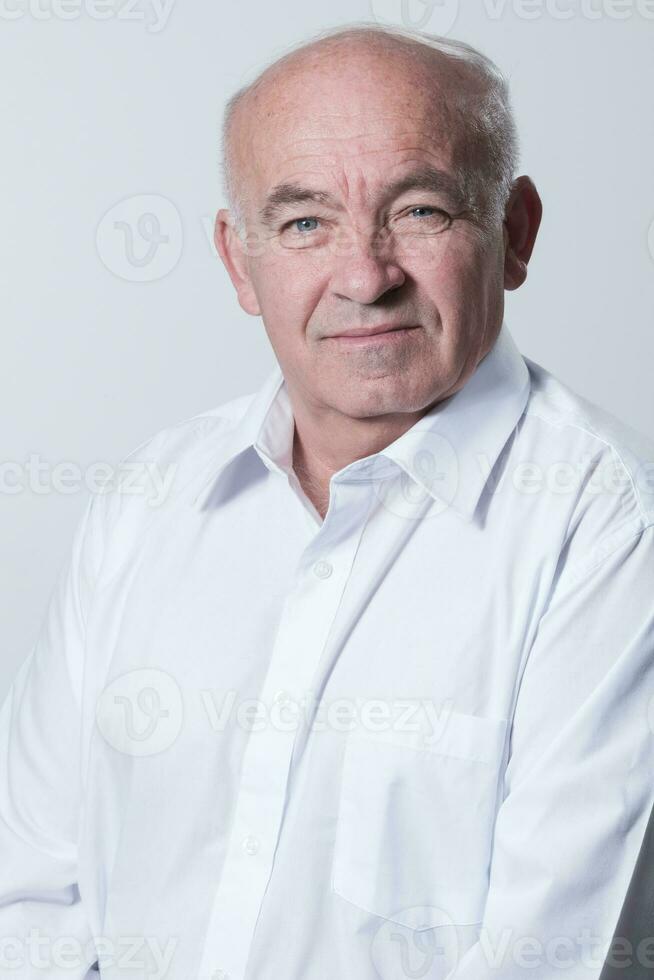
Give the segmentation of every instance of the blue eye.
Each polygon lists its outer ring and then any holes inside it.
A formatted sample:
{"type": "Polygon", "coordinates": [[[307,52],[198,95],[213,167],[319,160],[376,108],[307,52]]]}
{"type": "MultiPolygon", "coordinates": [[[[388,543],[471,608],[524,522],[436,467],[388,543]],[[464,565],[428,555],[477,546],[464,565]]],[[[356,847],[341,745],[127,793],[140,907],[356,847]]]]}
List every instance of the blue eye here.
{"type": "Polygon", "coordinates": [[[312,231],[316,229],[318,219],[311,217],[306,217],[308,218],[296,219],[294,223],[298,231],[312,231]],[[307,224],[312,223],[310,222],[314,222],[314,226],[309,228],[306,227],[307,224]],[[304,226],[304,227],[300,227],[298,226],[304,226]]]}
{"type": "MultiPolygon", "coordinates": [[[[446,230],[451,226],[453,220],[450,214],[438,207],[425,205],[418,205],[406,211],[406,217],[415,219],[409,223],[417,224],[423,224],[424,228],[419,231],[417,228],[412,229],[412,233],[433,235],[446,230]]],[[[408,230],[408,225],[404,225],[405,229],[408,230]]]]}

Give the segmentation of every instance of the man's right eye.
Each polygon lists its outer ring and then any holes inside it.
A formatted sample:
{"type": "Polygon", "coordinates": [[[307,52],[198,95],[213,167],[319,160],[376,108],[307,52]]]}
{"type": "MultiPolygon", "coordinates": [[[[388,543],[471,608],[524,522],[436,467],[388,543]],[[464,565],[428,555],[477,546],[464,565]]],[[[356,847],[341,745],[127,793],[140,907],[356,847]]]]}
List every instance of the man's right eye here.
{"type": "Polygon", "coordinates": [[[299,219],[295,219],[286,226],[284,226],[293,228],[301,233],[317,230],[318,219],[314,217],[304,217],[299,219]],[[313,223],[313,227],[308,227],[312,223],[313,223]]]}

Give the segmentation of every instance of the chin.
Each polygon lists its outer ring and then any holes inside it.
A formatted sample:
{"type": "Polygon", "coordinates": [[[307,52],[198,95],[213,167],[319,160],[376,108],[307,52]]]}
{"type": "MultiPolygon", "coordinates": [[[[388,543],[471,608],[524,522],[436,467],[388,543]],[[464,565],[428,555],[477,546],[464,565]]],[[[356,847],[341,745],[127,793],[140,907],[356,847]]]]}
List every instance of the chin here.
{"type": "Polygon", "coordinates": [[[410,392],[403,390],[394,391],[374,390],[374,383],[365,394],[360,390],[349,397],[342,398],[338,407],[339,411],[353,418],[367,418],[384,415],[419,412],[429,400],[416,396],[412,397],[410,392]]]}

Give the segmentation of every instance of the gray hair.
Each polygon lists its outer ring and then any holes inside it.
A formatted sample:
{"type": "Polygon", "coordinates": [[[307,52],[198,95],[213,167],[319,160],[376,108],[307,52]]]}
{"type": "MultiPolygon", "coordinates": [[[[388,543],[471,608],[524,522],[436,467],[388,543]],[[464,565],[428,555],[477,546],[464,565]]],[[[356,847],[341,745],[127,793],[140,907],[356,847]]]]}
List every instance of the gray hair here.
{"type": "Polygon", "coordinates": [[[468,158],[457,169],[457,174],[476,213],[487,224],[495,225],[502,220],[513,182],[519,154],[518,137],[510,102],[508,83],[499,68],[486,56],[466,43],[418,31],[366,22],[357,22],[324,30],[285,49],[285,53],[262,69],[253,80],[240,88],[228,99],[224,110],[221,137],[221,164],[224,192],[238,232],[243,236],[245,229],[244,202],[242,196],[241,175],[235,172],[233,143],[235,113],[246,97],[261,85],[269,71],[294,58],[297,53],[316,46],[336,45],[351,40],[374,40],[387,46],[398,45],[436,50],[454,62],[463,63],[471,69],[471,74],[480,84],[473,96],[469,93],[456,94],[453,103],[466,138],[466,147],[471,147],[476,157],[473,167],[468,158]]]}

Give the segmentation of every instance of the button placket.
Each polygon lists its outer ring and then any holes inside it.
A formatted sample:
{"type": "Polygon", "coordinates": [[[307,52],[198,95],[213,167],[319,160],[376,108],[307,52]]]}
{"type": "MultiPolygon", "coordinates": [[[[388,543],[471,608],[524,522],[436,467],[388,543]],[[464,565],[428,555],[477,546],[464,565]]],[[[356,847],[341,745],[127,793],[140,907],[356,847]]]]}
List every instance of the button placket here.
{"type": "MultiPolygon", "coordinates": [[[[257,919],[272,867],[272,861],[280,831],[291,760],[297,733],[297,724],[290,729],[271,725],[268,730],[248,739],[243,759],[239,792],[234,811],[234,823],[208,929],[201,971],[201,976],[210,975],[213,964],[221,960],[231,980],[242,980],[257,919]]],[[[330,525],[338,529],[338,541],[323,525],[319,551],[327,550],[334,562],[318,557],[312,562],[309,555],[318,547],[315,540],[308,545],[300,564],[295,584],[284,605],[261,697],[266,706],[286,704],[301,693],[309,692],[349,576],[368,511],[358,503],[366,498],[349,496],[350,506],[343,515],[345,526],[338,524],[336,501],[330,525]]],[[[338,487],[347,498],[351,489],[338,487]]]]}

